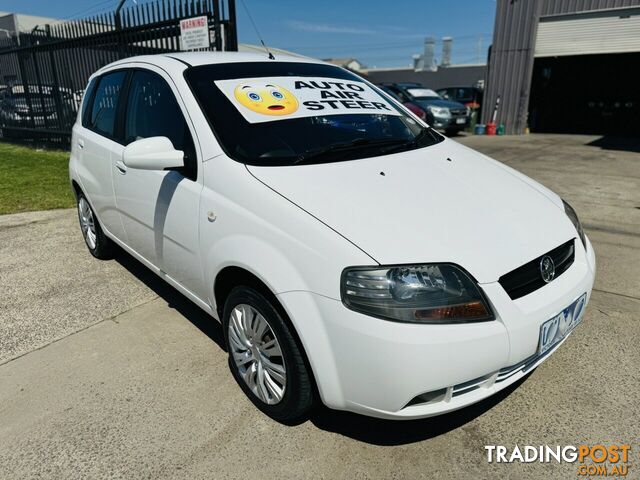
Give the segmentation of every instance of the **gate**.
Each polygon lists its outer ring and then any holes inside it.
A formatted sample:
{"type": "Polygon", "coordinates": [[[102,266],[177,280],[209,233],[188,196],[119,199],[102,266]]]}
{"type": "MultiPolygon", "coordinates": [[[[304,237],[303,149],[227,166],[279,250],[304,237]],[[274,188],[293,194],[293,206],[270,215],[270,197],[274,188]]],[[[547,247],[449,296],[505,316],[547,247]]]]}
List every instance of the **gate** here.
{"type": "Polygon", "coordinates": [[[207,51],[237,50],[234,0],[155,0],[150,2],[75,21],[35,27],[31,32],[21,32],[14,37],[0,40],[0,137],[33,140],[65,146],[69,145],[71,132],[89,75],[103,66],[119,59],[137,55],[156,54],[180,51],[180,19],[206,16],[210,47],[199,49],[207,51]]]}

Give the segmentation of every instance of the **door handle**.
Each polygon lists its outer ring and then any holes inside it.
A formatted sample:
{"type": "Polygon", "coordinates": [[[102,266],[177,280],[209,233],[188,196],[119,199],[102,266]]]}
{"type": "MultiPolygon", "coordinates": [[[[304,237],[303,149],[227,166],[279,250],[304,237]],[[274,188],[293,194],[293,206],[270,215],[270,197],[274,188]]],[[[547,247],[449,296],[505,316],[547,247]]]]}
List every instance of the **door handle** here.
{"type": "Polygon", "coordinates": [[[125,164],[121,161],[116,161],[115,163],[115,167],[119,172],[119,173],[124,175],[127,172],[127,168],[125,164]]]}
{"type": "Polygon", "coordinates": [[[85,148],[84,147],[84,141],[81,139],[79,139],[77,143],[78,147],[81,149],[85,148]]]}

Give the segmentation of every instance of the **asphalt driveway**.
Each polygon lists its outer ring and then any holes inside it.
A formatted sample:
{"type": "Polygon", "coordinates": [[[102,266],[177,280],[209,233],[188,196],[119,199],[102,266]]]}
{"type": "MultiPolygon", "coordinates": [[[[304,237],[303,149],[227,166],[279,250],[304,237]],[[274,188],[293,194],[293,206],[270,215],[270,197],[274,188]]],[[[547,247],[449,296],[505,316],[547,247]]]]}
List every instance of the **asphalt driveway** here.
{"type": "Polygon", "coordinates": [[[640,437],[640,209],[640,144],[583,136],[533,135],[518,137],[466,137],[459,140],[526,173],[562,195],[576,208],[596,249],[598,268],[596,285],[583,323],[549,360],[518,384],[479,404],[446,416],[417,421],[394,423],[319,408],[308,421],[292,428],[278,424],[261,414],[245,398],[228,371],[219,325],[124,253],[108,263],[94,260],[84,248],[73,209],[0,216],[0,477],[9,479],[40,478],[462,478],[576,478],[576,464],[487,464],[484,445],[525,445],[632,444],[629,478],[640,478],[637,441],[640,437]]]}

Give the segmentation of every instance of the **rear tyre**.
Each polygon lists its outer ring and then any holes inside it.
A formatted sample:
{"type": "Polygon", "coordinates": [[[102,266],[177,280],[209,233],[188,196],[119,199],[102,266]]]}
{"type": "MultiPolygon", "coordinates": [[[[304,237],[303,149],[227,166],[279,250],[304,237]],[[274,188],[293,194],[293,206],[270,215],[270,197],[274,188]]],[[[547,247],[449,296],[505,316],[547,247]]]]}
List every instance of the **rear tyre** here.
{"type": "Polygon", "coordinates": [[[229,366],[236,381],[255,406],[267,415],[277,421],[290,424],[303,419],[314,404],[312,381],[299,347],[289,327],[273,304],[257,291],[248,287],[236,287],[231,291],[225,303],[223,317],[223,330],[229,355],[229,366]]]}
{"type": "Polygon", "coordinates": [[[112,242],[104,233],[93,211],[84,194],[80,193],[77,196],[77,208],[80,226],[85,243],[91,254],[96,258],[104,260],[112,258],[114,247],[112,242]]]}

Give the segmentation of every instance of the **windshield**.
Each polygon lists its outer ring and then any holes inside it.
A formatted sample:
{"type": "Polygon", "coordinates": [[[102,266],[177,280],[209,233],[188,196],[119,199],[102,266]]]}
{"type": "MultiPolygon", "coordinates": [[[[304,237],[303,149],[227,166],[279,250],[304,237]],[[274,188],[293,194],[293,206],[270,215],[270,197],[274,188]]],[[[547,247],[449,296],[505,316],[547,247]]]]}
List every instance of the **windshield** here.
{"type": "Polygon", "coordinates": [[[226,153],[235,160],[251,165],[276,166],[343,161],[376,156],[433,145],[443,140],[442,136],[419,123],[394,105],[390,98],[376,90],[352,73],[334,66],[309,63],[255,62],[218,64],[193,67],[186,70],[185,77],[204,112],[212,129],[226,153]]]}
{"type": "Polygon", "coordinates": [[[424,88],[410,88],[406,90],[410,95],[416,99],[422,99],[420,100],[429,99],[441,99],[440,95],[439,95],[434,91],[430,89],[424,88]]]}

